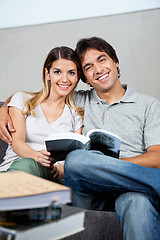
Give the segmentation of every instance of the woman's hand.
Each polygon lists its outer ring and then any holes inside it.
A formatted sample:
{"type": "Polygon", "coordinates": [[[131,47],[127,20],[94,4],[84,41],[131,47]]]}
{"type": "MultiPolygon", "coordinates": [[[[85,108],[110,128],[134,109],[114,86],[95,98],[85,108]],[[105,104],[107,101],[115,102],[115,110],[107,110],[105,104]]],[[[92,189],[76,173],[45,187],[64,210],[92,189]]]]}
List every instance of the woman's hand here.
{"type": "Polygon", "coordinates": [[[46,150],[42,149],[44,150],[42,150],[39,152],[37,152],[37,156],[36,158],[37,162],[38,162],[45,167],[46,167],[50,168],[52,164],[56,163],[55,162],[54,159],[50,157],[51,153],[46,150]]]}
{"type": "Polygon", "coordinates": [[[61,180],[59,179],[64,178],[64,165],[56,165],[54,164],[51,171],[51,175],[52,174],[54,175],[52,176],[58,180],[61,180]]]}

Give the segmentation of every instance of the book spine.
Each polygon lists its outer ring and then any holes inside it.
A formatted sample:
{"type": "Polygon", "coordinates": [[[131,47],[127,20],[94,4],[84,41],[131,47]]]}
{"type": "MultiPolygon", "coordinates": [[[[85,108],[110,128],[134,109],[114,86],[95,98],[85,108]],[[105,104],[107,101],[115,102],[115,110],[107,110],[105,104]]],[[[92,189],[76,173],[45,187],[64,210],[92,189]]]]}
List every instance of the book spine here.
{"type": "Polygon", "coordinates": [[[16,238],[16,231],[6,228],[2,227],[0,227],[0,240],[15,240],[16,238]]]}

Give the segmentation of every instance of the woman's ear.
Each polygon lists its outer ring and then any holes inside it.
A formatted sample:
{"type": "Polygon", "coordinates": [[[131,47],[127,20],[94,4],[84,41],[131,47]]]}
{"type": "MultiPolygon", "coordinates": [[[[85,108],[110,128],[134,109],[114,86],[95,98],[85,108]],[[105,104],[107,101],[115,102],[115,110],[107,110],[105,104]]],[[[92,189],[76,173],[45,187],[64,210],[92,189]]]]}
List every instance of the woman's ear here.
{"type": "Polygon", "coordinates": [[[45,75],[47,80],[49,80],[50,79],[49,75],[48,70],[49,69],[45,68],[45,75]]]}

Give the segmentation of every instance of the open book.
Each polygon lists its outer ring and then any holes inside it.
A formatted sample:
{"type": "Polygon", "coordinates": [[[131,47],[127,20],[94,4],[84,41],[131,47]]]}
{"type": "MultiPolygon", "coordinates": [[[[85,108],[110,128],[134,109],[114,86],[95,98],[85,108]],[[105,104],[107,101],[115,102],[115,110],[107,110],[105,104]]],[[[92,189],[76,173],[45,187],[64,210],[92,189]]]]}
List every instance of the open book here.
{"type": "Polygon", "coordinates": [[[78,149],[94,150],[98,150],[105,154],[106,155],[111,156],[117,158],[119,158],[120,146],[120,138],[114,134],[111,133],[107,131],[99,129],[93,129],[88,132],[86,136],[76,133],[65,133],[61,134],[49,135],[47,139],[45,140],[46,148],[50,153],[51,151],[51,156],[55,158],[57,161],[64,160],[69,152],[78,149]]]}

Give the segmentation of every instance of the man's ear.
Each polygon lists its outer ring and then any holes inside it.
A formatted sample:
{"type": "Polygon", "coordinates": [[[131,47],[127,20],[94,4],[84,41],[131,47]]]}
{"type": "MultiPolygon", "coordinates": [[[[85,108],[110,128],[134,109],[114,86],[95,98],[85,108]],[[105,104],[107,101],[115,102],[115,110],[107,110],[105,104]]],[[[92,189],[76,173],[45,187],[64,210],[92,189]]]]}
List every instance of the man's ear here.
{"type": "Polygon", "coordinates": [[[119,67],[119,63],[114,61],[116,67],[119,67]]]}
{"type": "Polygon", "coordinates": [[[86,83],[89,84],[90,84],[88,80],[86,78],[86,83]]]}
{"type": "Polygon", "coordinates": [[[86,78],[86,82],[85,83],[91,87],[92,87],[92,86],[86,78]]]}

